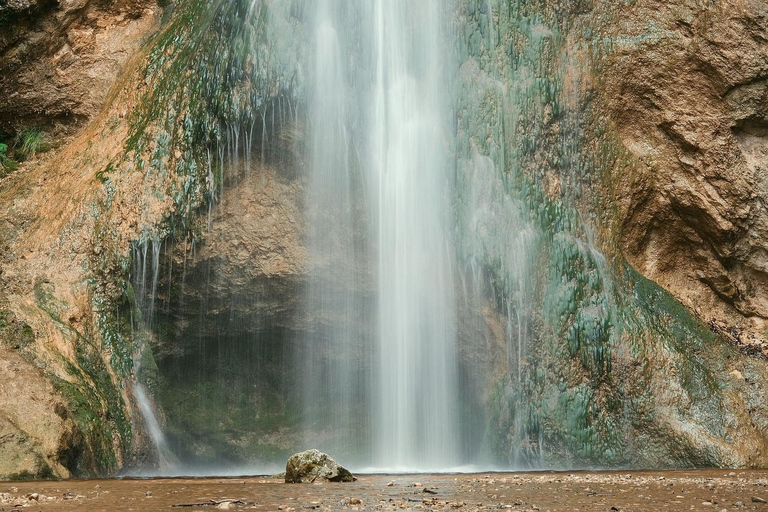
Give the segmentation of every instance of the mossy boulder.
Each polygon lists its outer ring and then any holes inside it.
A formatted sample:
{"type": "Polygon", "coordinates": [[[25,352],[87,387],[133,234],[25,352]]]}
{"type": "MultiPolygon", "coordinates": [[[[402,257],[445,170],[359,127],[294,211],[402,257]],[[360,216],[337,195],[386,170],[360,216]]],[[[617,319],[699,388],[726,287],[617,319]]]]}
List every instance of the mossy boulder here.
{"type": "Polygon", "coordinates": [[[286,465],[285,483],[312,483],[319,479],[330,482],[352,482],[357,480],[352,473],[340,465],[328,455],[315,449],[311,449],[291,456],[286,465]]]}

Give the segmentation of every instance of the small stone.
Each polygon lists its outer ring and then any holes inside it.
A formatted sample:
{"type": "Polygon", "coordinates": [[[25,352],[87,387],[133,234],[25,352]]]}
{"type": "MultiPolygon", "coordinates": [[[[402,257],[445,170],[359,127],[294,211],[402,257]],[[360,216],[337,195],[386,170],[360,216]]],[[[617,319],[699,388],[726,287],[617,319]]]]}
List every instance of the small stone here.
{"type": "Polygon", "coordinates": [[[740,501],[736,502],[733,505],[734,508],[744,508],[745,506],[744,502],[740,501]]]}
{"type": "Polygon", "coordinates": [[[28,500],[37,501],[39,500],[39,494],[37,493],[32,493],[26,496],[28,500]]]}
{"type": "Polygon", "coordinates": [[[766,499],[765,501],[764,499],[759,497],[754,496],[750,498],[753,503],[766,503],[766,499]]]}
{"type": "Polygon", "coordinates": [[[391,481],[386,484],[387,487],[392,487],[394,486],[394,482],[391,481]]]}
{"type": "Polygon", "coordinates": [[[358,505],[362,504],[362,501],[358,498],[352,498],[347,502],[351,505],[358,505]]]}
{"type": "Polygon", "coordinates": [[[150,491],[146,491],[145,495],[147,498],[151,498],[153,495],[154,494],[150,491]]]}
{"type": "Polygon", "coordinates": [[[232,506],[231,502],[225,501],[226,502],[219,503],[216,508],[219,509],[221,509],[228,510],[232,508],[232,506]]]}
{"type": "Polygon", "coordinates": [[[420,482],[415,482],[411,485],[414,487],[421,487],[424,485],[420,482]]]}
{"type": "Polygon", "coordinates": [[[705,501],[701,503],[704,506],[712,506],[713,504],[713,503],[709,501],[705,501]]]}

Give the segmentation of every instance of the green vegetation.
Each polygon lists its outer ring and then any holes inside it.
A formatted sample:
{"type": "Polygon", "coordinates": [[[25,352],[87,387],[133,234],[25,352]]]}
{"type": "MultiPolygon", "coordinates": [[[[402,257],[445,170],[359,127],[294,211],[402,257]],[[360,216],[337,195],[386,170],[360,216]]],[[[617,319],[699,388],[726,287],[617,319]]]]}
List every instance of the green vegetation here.
{"type": "Polygon", "coordinates": [[[24,160],[28,158],[33,158],[36,154],[44,152],[51,148],[45,141],[45,134],[40,130],[33,127],[22,129],[14,139],[14,145],[15,154],[19,159],[24,160]]]}
{"type": "Polygon", "coordinates": [[[33,342],[35,338],[34,333],[31,327],[25,323],[19,321],[13,313],[7,309],[0,309],[0,343],[9,347],[15,350],[20,350],[25,348],[33,342]]]}
{"type": "Polygon", "coordinates": [[[0,143],[0,178],[16,170],[19,164],[8,156],[8,145],[4,143],[0,143]]]}
{"type": "Polygon", "coordinates": [[[96,177],[102,184],[106,184],[109,179],[109,175],[115,171],[114,165],[110,162],[105,168],[105,169],[96,173],[96,177]]]}

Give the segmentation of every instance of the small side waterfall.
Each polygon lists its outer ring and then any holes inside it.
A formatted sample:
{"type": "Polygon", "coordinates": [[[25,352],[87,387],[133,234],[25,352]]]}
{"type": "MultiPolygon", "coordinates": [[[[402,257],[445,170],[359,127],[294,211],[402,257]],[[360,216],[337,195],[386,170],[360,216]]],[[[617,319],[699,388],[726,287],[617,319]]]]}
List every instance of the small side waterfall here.
{"type": "Polygon", "coordinates": [[[136,292],[136,304],[135,315],[132,319],[134,336],[137,342],[134,355],[134,368],[135,380],[132,386],[133,394],[147,433],[157,456],[157,468],[160,473],[172,472],[178,466],[179,462],[168,443],[157,416],[154,404],[141,380],[143,355],[149,350],[147,337],[151,332],[158,292],[158,282],[160,270],[160,255],[162,248],[162,241],[156,237],[133,246],[132,250],[133,268],[133,285],[136,292]],[[147,253],[151,247],[151,254],[147,253]]]}
{"type": "Polygon", "coordinates": [[[167,441],[159,422],[155,414],[155,410],[144,386],[138,382],[134,383],[133,390],[140,412],[144,421],[151,440],[157,452],[158,462],[158,468],[161,472],[171,471],[178,465],[178,461],[168,445],[167,441]]]}

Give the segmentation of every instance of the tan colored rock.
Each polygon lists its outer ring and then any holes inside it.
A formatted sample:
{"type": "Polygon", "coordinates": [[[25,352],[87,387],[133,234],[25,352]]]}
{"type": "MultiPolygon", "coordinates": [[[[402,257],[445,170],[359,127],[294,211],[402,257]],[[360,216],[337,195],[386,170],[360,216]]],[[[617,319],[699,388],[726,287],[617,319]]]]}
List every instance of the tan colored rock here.
{"type": "Polygon", "coordinates": [[[29,477],[59,476],[68,477],[70,472],[60,463],[59,456],[73,436],[73,426],[67,415],[64,402],[50,383],[44,377],[41,371],[27,362],[16,352],[0,347],[0,479],[6,479],[15,475],[21,475],[29,477]]]}
{"type": "Polygon", "coordinates": [[[768,111],[768,22],[763,2],[734,0],[705,4],[689,1],[640,0],[624,7],[615,30],[622,35],[604,76],[611,119],[635,163],[631,173],[622,168],[617,174],[619,204],[623,218],[622,238],[625,254],[639,271],[665,287],[706,321],[720,320],[765,342],[768,319],[768,111]]]}
{"type": "Polygon", "coordinates": [[[287,461],[285,479],[285,483],[312,483],[316,481],[337,482],[353,482],[357,479],[347,470],[326,454],[314,449],[295,454],[287,461]]]}
{"type": "Polygon", "coordinates": [[[6,9],[12,21],[0,31],[0,90],[9,92],[0,95],[0,132],[8,131],[13,132],[28,126],[43,126],[69,132],[74,128],[81,128],[100,111],[112,86],[128,62],[157,23],[161,9],[154,0],[96,2],[92,0],[80,0],[69,2],[44,2],[15,0],[6,9]]]}

